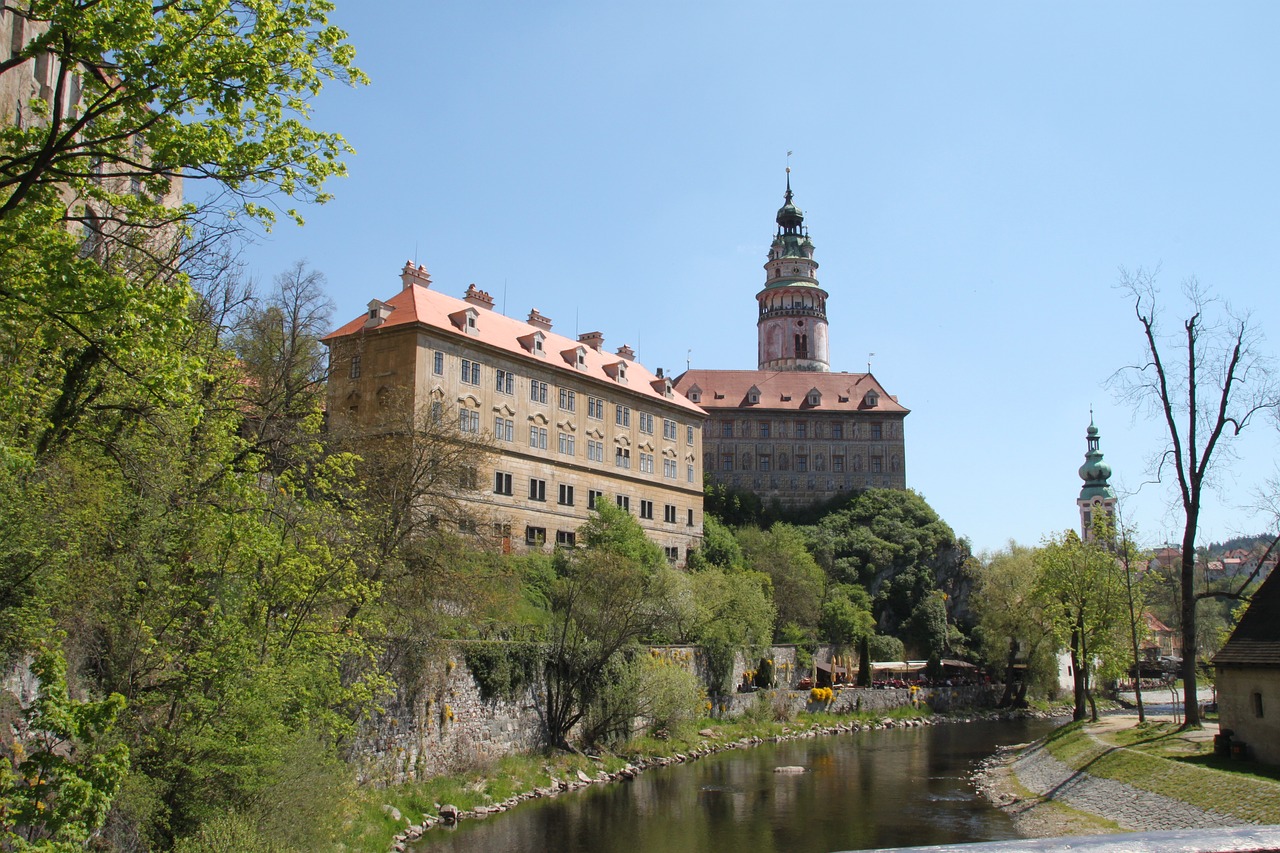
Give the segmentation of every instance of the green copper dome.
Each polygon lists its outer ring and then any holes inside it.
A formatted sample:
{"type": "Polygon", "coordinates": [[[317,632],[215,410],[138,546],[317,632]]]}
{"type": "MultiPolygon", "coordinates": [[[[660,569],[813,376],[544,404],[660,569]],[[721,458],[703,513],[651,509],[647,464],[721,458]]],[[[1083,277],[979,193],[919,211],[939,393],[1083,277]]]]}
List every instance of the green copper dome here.
{"type": "Polygon", "coordinates": [[[1103,454],[1099,448],[1099,430],[1091,423],[1087,431],[1087,451],[1085,455],[1085,462],[1079,469],[1078,474],[1084,482],[1080,496],[1082,500],[1091,500],[1096,497],[1115,498],[1115,492],[1108,482],[1112,472],[1111,466],[1103,460],[1103,454]]]}

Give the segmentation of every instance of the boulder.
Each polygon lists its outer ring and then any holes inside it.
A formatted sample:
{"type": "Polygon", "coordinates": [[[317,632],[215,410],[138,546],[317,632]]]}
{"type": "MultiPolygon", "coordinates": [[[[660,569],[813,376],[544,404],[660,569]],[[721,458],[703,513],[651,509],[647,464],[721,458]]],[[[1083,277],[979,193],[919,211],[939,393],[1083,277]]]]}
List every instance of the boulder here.
{"type": "Polygon", "coordinates": [[[447,824],[456,824],[459,818],[460,810],[455,805],[449,804],[443,804],[439,810],[441,820],[447,824]]]}
{"type": "Polygon", "coordinates": [[[389,804],[384,804],[381,808],[382,812],[390,817],[394,821],[398,823],[402,820],[402,814],[397,808],[389,804]]]}
{"type": "Polygon", "coordinates": [[[790,766],[781,766],[775,767],[774,772],[777,774],[802,774],[806,772],[806,767],[792,765],[790,766]]]}

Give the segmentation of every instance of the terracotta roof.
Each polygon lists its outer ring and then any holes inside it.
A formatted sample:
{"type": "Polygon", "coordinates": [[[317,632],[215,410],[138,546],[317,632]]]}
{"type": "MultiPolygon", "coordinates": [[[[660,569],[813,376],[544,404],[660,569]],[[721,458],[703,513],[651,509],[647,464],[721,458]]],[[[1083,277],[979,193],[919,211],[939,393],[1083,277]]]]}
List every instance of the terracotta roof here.
{"type": "Polygon", "coordinates": [[[386,319],[369,326],[369,313],[364,313],[322,338],[327,345],[340,338],[363,334],[377,334],[407,326],[426,326],[445,336],[455,336],[469,343],[478,343],[545,366],[619,386],[635,395],[648,398],[704,416],[705,412],[676,390],[667,398],[662,392],[665,382],[638,362],[619,354],[599,351],[579,341],[548,331],[550,321],[538,314],[539,325],[505,316],[481,305],[452,297],[413,282],[380,304],[386,319]],[[535,334],[543,335],[542,356],[531,354],[527,344],[535,334]],[[474,310],[477,316],[474,334],[467,333],[464,319],[467,310],[474,310]],[[623,361],[626,383],[619,383],[615,378],[623,361]],[[583,351],[584,368],[578,369],[576,361],[579,348],[583,351]]]}
{"type": "Polygon", "coordinates": [[[856,411],[904,414],[910,412],[889,395],[871,373],[690,369],[674,380],[676,389],[687,396],[695,387],[701,391],[700,405],[705,409],[735,408],[745,410],[836,411],[856,411]],[[820,392],[820,402],[816,406],[808,404],[811,389],[820,392]],[[878,398],[874,407],[868,405],[866,399],[868,391],[874,391],[878,398]],[[749,403],[749,393],[754,387],[759,393],[759,403],[749,403]]]}
{"type": "Polygon", "coordinates": [[[1214,665],[1280,667],[1280,572],[1273,572],[1255,593],[1249,606],[1227,642],[1214,658],[1214,665]]]}
{"type": "Polygon", "coordinates": [[[1172,630],[1152,613],[1148,612],[1143,614],[1145,621],[1149,630],[1155,633],[1172,633],[1172,630]]]}

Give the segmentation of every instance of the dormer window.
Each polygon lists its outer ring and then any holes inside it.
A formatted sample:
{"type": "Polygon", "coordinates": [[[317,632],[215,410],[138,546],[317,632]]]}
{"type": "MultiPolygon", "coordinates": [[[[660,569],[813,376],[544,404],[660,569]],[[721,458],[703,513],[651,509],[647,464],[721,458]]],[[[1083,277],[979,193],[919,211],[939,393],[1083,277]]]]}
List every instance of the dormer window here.
{"type": "Polygon", "coordinates": [[[470,335],[474,335],[478,334],[478,327],[477,323],[478,311],[475,307],[468,307],[461,311],[455,312],[449,315],[450,319],[456,327],[460,328],[466,333],[470,335]]]}
{"type": "Polygon", "coordinates": [[[688,398],[691,402],[700,403],[702,393],[702,389],[695,383],[688,391],[688,398]]]}
{"type": "Polygon", "coordinates": [[[813,388],[808,392],[806,400],[808,405],[815,407],[821,405],[821,393],[817,388],[813,388]]]}
{"type": "Polygon", "coordinates": [[[867,392],[864,398],[865,405],[868,407],[875,407],[878,405],[879,395],[873,390],[867,392]]]}
{"type": "Polygon", "coordinates": [[[759,403],[761,392],[754,384],[747,392],[747,400],[749,404],[754,405],[759,403]]]}
{"type": "Polygon", "coordinates": [[[532,334],[520,336],[517,340],[524,348],[531,353],[538,356],[545,356],[544,344],[546,336],[542,331],[534,331],[532,334]]]}
{"type": "Polygon", "coordinates": [[[376,326],[385,321],[392,311],[392,307],[374,298],[367,304],[368,312],[367,320],[365,324],[366,328],[376,326]]]}

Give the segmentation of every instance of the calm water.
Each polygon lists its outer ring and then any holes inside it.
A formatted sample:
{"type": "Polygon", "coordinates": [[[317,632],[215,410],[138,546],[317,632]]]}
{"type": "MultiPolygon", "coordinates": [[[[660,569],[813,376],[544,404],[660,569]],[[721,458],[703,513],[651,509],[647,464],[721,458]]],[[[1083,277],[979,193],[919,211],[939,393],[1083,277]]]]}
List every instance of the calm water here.
{"type": "Polygon", "coordinates": [[[966,779],[978,761],[1003,744],[1031,741],[1051,729],[1053,722],[1025,722],[960,724],[833,736],[727,752],[683,765],[647,771],[634,781],[594,786],[548,800],[529,801],[509,812],[482,820],[468,820],[455,830],[432,829],[415,852],[540,853],[544,851],[642,853],[799,853],[1017,838],[1007,818],[980,798],[966,779]],[[809,769],[804,775],[774,774],[774,767],[799,764],[809,769]]]}

